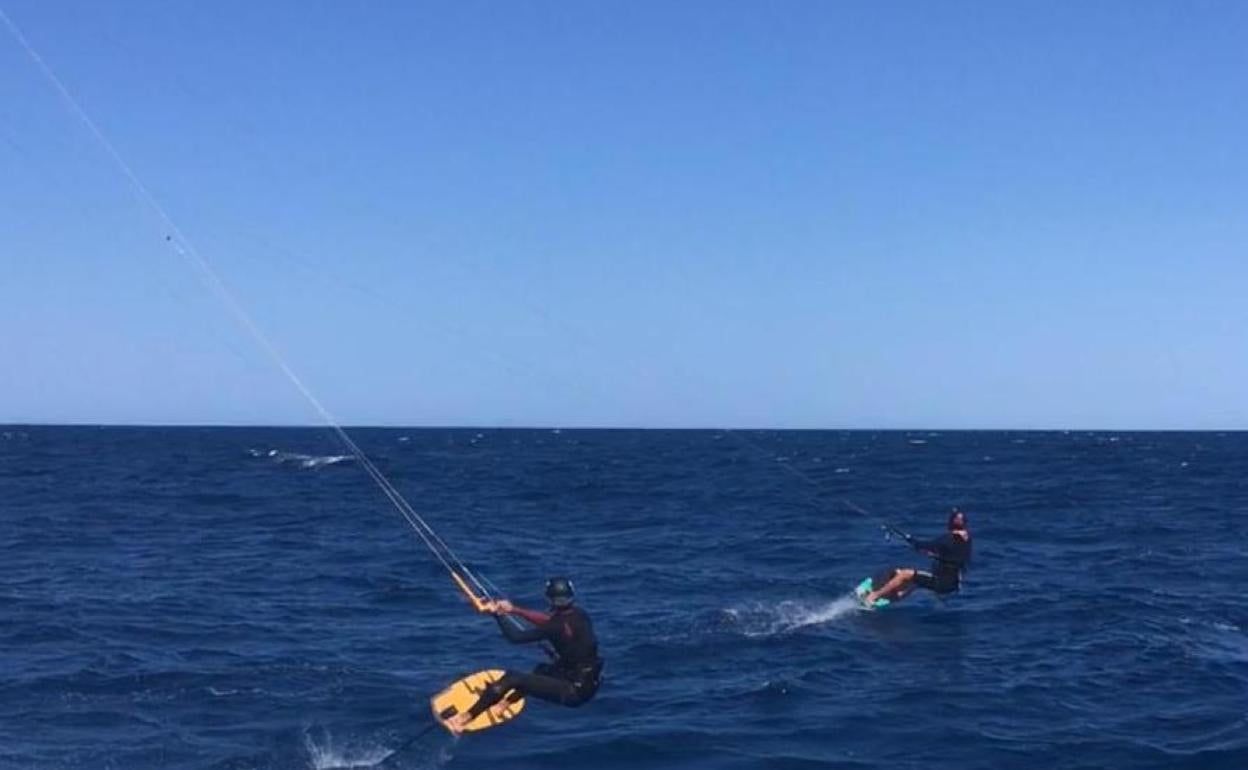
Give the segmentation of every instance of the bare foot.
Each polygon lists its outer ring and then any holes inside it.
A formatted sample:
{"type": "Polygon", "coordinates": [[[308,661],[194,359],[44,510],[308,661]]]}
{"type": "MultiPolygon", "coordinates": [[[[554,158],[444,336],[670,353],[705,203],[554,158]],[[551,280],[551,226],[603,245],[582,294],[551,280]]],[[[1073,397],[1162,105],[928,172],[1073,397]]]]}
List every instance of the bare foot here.
{"type": "Polygon", "coordinates": [[[464,731],[468,724],[472,721],[472,717],[466,712],[452,716],[444,721],[445,726],[454,734],[458,736],[464,731]]]}

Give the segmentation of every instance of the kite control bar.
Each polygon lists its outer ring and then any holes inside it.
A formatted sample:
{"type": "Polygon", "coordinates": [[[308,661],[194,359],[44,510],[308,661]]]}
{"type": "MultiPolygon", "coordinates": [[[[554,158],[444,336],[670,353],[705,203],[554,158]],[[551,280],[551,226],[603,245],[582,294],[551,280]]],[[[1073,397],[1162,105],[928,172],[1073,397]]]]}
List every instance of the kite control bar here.
{"type": "Polygon", "coordinates": [[[912,541],[912,536],[904,531],[889,523],[886,522],[880,525],[888,534],[899,537],[908,543],[912,541]]]}
{"type": "MultiPolygon", "coordinates": [[[[493,603],[476,595],[465,580],[458,572],[452,571],[451,576],[475,610],[482,613],[494,613],[493,603]]],[[[553,660],[559,658],[552,645],[543,643],[541,647],[542,651],[553,660]]],[[[513,624],[519,626],[519,622],[509,614],[506,619],[513,624]]]]}
{"type": "MultiPolygon", "coordinates": [[[[911,535],[890,523],[885,521],[880,523],[880,527],[890,536],[896,536],[908,543],[912,543],[913,539],[911,535]]],[[[841,501],[850,509],[864,516],[872,518],[876,518],[875,514],[859,506],[846,498],[841,501]]]]}
{"type": "Polygon", "coordinates": [[[487,602],[475,594],[465,580],[457,572],[453,571],[450,574],[462,592],[476,611],[483,612],[487,612],[487,602]]]}

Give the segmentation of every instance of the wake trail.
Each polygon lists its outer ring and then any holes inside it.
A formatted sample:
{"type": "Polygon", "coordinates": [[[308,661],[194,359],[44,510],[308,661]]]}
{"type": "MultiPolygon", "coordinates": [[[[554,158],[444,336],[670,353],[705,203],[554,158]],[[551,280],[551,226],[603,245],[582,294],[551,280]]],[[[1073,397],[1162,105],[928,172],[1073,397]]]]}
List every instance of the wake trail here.
{"type": "Polygon", "coordinates": [[[808,627],[829,624],[862,610],[861,602],[852,593],[829,601],[806,601],[786,600],[773,603],[755,602],[721,610],[724,624],[733,627],[747,637],[763,637],[789,633],[808,627]]]}

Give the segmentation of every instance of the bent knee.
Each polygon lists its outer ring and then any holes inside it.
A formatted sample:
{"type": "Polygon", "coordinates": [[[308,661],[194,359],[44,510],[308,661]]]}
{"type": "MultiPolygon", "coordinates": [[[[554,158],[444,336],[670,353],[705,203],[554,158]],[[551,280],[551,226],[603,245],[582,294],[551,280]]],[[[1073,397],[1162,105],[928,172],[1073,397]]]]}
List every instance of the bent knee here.
{"type": "Polygon", "coordinates": [[[907,568],[902,568],[897,570],[897,575],[902,578],[908,580],[912,580],[916,574],[916,570],[907,568]]]}

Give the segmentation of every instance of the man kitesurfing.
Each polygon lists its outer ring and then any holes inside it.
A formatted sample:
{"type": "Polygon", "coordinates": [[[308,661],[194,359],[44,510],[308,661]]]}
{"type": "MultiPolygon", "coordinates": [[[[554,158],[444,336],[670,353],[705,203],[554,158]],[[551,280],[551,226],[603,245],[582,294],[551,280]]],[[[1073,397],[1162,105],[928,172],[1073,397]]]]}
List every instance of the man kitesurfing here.
{"type": "Polygon", "coordinates": [[[916,540],[909,535],[893,528],[888,529],[902,536],[911,547],[933,559],[930,572],[911,568],[895,568],[882,575],[864,581],[856,591],[864,605],[870,608],[885,606],[901,600],[917,586],[942,596],[959,591],[962,573],[970,563],[972,551],[972,540],[966,515],[955,507],[948,516],[946,534],[930,541],[916,540]]]}
{"type": "MultiPolygon", "coordinates": [[[[553,577],[546,585],[552,611],[545,613],[517,608],[508,601],[491,599],[481,576],[474,575],[448,544],[371,459],[302,380],[205,256],[201,254],[115,147],[1,8],[0,25],[6,27],[115,165],[160,228],[159,235],[166,247],[188,262],[206,286],[241,325],[350,452],[352,456],[478,611],[494,613],[506,638],[515,643],[546,641],[552,649],[554,660],[529,674],[506,671],[481,671],[460,680],[431,700],[437,723],[456,731],[482,729],[512,718],[522,709],[525,695],[576,707],[594,697],[603,665],[598,656],[597,640],[587,613],[574,606],[574,592],[570,579],[553,577]],[[467,724],[493,706],[510,707],[503,716],[489,715],[480,726],[467,724]],[[503,622],[509,614],[526,619],[535,627],[524,629],[503,622]]],[[[394,756],[425,734],[423,730],[393,752],[394,756]]]]}
{"type": "Polygon", "coordinates": [[[599,687],[603,662],[598,654],[598,644],[589,615],[575,604],[575,591],[571,580],[565,577],[552,577],[546,583],[545,594],[550,606],[548,612],[520,608],[505,600],[482,600],[477,606],[479,611],[493,614],[504,637],[514,644],[546,642],[553,661],[538,665],[532,673],[508,671],[484,688],[476,702],[469,708],[445,719],[444,725],[457,735],[480,715],[493,707],[528,696],[572,707],[580,706],[593,698],[599,687]],[[533,625],[529,629],[507,621],[507,616],[519,617],[533,625]]]}

